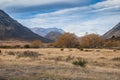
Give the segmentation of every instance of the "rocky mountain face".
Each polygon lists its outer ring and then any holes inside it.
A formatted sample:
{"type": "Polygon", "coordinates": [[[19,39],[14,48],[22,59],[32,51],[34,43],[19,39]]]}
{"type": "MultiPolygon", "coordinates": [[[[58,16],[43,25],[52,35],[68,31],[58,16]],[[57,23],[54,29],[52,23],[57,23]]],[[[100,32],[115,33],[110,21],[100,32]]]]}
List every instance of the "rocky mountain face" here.
{"type": "Polygon", "coordinates": [[[61,33],[56,31],[52,31],[48,33],[45,37],[46,38],[52,40],[52,41],[56,41],[58,38],[59,37],[63,34],[61,33]]]}
{"type": "Polygon", "coordinates": [[[51,32],[55,32],[64,33],[64,30],[56,28],[31,28],[32,31],[37,34],[44,37],[45,36],[49,33],[51,32]]]}
{"type": "Polygon", "coordinates": [[[0,40],[21,40],[28,41],[37,40],[41,40],[43,42],[49,42],[49,40],[34,33],[29,29],[25,27],[18,22],[13,19],[7,14],[3,11],[1,9],[0,12],[0,40]]]}
{"type": "Polygon", "coordinates": [[[113,38],[116,39],[120,39],[120,23],[117,24],[117,25],[107,32],[103,35],[104,40],[105,39],[109,39],[113,38]]]}

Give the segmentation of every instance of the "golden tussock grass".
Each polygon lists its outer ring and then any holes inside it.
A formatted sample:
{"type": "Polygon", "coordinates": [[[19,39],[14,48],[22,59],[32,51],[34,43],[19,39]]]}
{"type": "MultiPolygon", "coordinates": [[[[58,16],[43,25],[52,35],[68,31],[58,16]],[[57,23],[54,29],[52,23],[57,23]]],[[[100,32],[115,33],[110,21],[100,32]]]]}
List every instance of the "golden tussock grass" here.
{"type": "Polygon", "coordinates": [[[116,51],[108,49],[85,49],[81,50],[72,48],[70,49],[65,48],[62,52],[60,48],[41,48],[39,49],[0,49],[1,50],[0,55],[0,80],[119,80],[120,78],[120,51],[116,50],[116,51]],[[73,64],[74,61],[78,61],[82,60],[83,59],[87,62],[84,67],[81,67],[81,62],[76,65],[73,64]]]}

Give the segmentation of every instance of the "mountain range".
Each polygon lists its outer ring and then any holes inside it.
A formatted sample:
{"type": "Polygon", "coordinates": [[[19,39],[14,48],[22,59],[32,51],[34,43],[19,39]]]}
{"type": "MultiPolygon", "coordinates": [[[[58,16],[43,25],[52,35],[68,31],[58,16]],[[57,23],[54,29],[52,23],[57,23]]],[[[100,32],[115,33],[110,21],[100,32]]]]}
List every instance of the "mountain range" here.
{"type": "Polygon", "coordinates": [[[52,28],[40,28],[36,27],[38,28],[31,28],[32,31],[37,34],[44,37],[47,35],[49,34],[47,33],[53,32],[57,32],[63,34],[64,32],[64,30],[54,27],[52,28]]]}
{"type": "Polygon", "coordinates": [[[36,34],[29,29],[18,22],[10,17],[9,15],[4,12],[5,11],[0,10],[0,40],[21,40],[28,41],[37,40],[41,40],[43,42],[47,42],[51,41],[43,37],[38,35],[39,34],[36,34]]]}

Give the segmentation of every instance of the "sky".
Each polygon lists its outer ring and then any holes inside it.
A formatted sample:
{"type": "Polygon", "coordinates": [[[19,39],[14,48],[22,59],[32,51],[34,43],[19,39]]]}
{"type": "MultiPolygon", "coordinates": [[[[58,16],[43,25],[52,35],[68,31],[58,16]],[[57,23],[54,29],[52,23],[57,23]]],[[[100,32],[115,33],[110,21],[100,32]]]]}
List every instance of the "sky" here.
{"type": "Polygon", "coordinates": [[[57,27],[55,28],[60,28],[66,31],[67,32],[75,33],[76,35],[81,36],[85,34],[86,32],[89,33],[95,33],[101,35],[102,35],[113,27],[120,22],[120,0],[0,0],[0,9],[4,10],[6,12],[13,18],[24,25],[25,26],[29,28],[37,27],[48,28],[57,27]]]}

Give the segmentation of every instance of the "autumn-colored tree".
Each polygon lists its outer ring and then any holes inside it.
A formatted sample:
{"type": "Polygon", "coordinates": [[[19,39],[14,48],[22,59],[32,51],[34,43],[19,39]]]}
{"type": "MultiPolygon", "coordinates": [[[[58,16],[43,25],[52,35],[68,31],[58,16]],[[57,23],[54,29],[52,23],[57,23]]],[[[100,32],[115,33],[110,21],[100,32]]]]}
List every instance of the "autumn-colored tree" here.
{"type": "Polygon", "coordinates": [[[95,34],[88,34],[80,38],[80,45],[81,47],[94,48],[101,47],[103,44],[103,40],[99,35],[95,34]]]}
{"type": "Polygon", "coordinates": [[[43,43],[39,40],[35,40],[33,41],[32,42],[32,47],[35,47],[36,48],[41,46],[42,44],[43,43]]]}
{"type": "Polygon", "coordinates": [[[77,37],[72,33],[65,33],[63,34],[57,39],[56,44],[57,47],[64,47],[71,48],[76,47],[79,43],[77,37]]]}
{"type": "Polygon", "coordinates": [[[113,47],[120,47],[120,41],[118,40],[106,40],[104,43],[104,47],[110,47],[108,48],[113,47]]]}

